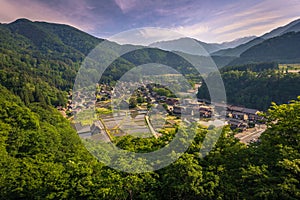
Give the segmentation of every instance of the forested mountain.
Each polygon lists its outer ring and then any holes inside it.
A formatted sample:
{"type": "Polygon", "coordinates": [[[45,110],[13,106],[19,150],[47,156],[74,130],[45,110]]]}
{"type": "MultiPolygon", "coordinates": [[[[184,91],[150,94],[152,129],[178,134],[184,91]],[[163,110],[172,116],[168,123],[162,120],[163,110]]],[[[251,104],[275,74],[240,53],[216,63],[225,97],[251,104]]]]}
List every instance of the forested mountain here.
{"type": "Polygon", "coordinates": [[[242,44],[234,48],[231,48],[225,49],[212,53],[212,55],[217,56],[223,56],[238,57],[244,52],[250,48],[259,44],[265,40],[283,35],[290,32],[299,32],[300,30],[300,19],[298,19],[282,27],[277,28],[268,33],[265,34],[260,37],[254,39],[244,44],[242,44]]]}
{"type": "Polygon", "coordinates": [[[230,63],[230,65],[234,65],[250,63],[268,62],[287,63],[300,63],[300,32],[290,32],[283,35],[266,40],[259,44],[250,48],[241,54],[239,58],[230,63]]]}
{"type": "MultiPolygon", "coordinates": [[[[8,24],[0,24],[0,80],[1,84],[21,97],[26,104],[33,102],[42,102],[48,105],[64,105],[66,101],[66,92],[72,88],[77,72],[86,56],[103,40],[99,39],[72,27],[65,25],[40,22],[33,22],[26,19],[19,19],[12,23],[8,24]]],[[[113,62],[105,74],[102,81],[109,82],[117,80],[127,71],[132,68],[137,64],[152,63],[159,63],[173,66],[176,69],[184,73],[195,73],[195,71],[188,62],[176,54],[156,49],[150,49],[147,47],[140,50],[137,50],[127,54],[113,62]],[[110,73],[113,69],[114,73],[110,73]],[[129,58],[126,61],[125,57],[129,58]]],[[[137,49],[133,46],[127,45],[123,46],[106,41],[111,45],[111,49],[137,49]]]]}
{"type": "Polygon", "coordinates": [[[236,58],[240,56],[240,54],[247,50],[248,49],[258,44],[259,44],[265,40],[259,37],[252,40],[251,41],[244,44],[242,44],[234,48],[232,48],[220,50],[216,52],[211,53],[212,56],[227,56],[236,58]]]}
{"type": "Polygon", "coordinates": [[[62,58],[66,57],[73,60],[78,59],[83,55],[87,55],[97,44],[103,41],[103,40],[94,37],[86,33],[67,25],[42,22],[33,22],[26,19],[19,19],[9,24],[1,24],[2,28],[5,28],[10,30],[12,34],[23,36],[26,41],[27,45],[30,45],[30,50],[37,50],[44,55],[48,57],[54,56],[57,54],[58,58],[62,58]],[[61,55],[62,51],[65,54],[61,55]]]}
{"type": "Polygon", "coordinates": [[[21,97],[23,101],[27,104],[31,102],[42,102],[49,105],[64,105],[67,94],[62,91],[67,91],[72,88],[76,73],[80,66],[81,61],[85,58],[86,54],[96,46],[101,40],[87,34],[67,25],[52,24],[39,22],[32,22],[25,19],[21,19],[9,24],[0,24],[0,78],[1,84],[21,97]]]}
{"type": "Polygon", "coordinates": [[[277,28],[261,36],[264,39],[269,39],[275,37],[280,36],[287,33],[292,32],[299,32],[300,30],[300,19],[296,19],[298,20],[295,20],[284,26],[280,27],[277,28]]]}
{"type": "Polygon", "coordinates": [[[214,56],[210,56],[211,53],[221,49],[225,49],[234,46],[238,46],[238,44],[246,43],[246,42],[254,38],[252,37],[248,37],[246,38],[242,38],[235,40],[231,42],[227,42],[219,44],[217,43],[207,43],[199,41],[195,39],[189,38],[182,38],[174,40],[157,42],[149,45],[149,47],[162,49],[168,51],[175,52],[179,55],[183,55],[183,57],[186,57],[194,61],[199,66],[203,68],[211,68],[211,62],[208,60],[212,59],[215,63],[217,67],[221,68],[227,65],[237,57],[229,56],[220,56],[216,55],[214,56]]]}

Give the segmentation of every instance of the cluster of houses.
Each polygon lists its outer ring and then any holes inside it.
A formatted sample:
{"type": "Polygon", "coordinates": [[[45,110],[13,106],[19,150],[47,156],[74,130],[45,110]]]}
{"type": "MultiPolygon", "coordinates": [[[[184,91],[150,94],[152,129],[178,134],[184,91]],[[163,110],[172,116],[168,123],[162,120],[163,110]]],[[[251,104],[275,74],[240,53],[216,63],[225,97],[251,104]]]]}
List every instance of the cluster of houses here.
{"type": "Polygon", "coordinates": [[[264,119],[264,117],[259,114],[261,113],[259,110],[246,108],[242,107],[234,106],[228,106],[227,109],[227,116],[228,122],[232,128],[236,128],[242,130],[255,126],[255,124],[259,124],[263,123],[264,119]]]}
{"type": "Polygon", "coordinates": [[[113,88],[105,84],[98,84],[97,86],[97,90],[95,96],[96,94],[96,99],[98,102],[101,101],[106,101],[110,99],[111,99],[113,91],[113,88]]]}
{"type": "Polygon", "coordinates": [[[207,101],[204,102],[209,105],[208,108],[210,108],[210,112],[208,113],[212,114],[213,112],[221,114],[221,115],[226,117],[226,120],[232,129],[237,129],[242,131],[248,128],[254,127],[255,125],[264,123],[264,118],[261,114],[262,112],[256,109],[252,109],[233,105],[230,105],[218,103],[212,103],[212,104],[207,101]]]}
{"type": "Polygon", "coordinates": [[[200,120],[198,118],[202,119],[206,118],[210,118],[214,115],[225,116],[228,123],[232,129],[244,130],[248,128],[253,127],[257,124],[264,123],[264,117],[259,114],[261,113],[259,110],[242,107],[231,105],[216,103],[213,104],[199,100],[196,102],[189,99],[184,99],[182,106],[178,102],[169,104],[169,100],[165,102],[172,107],[169,107],[174,115],[179,115],[183,114],[191,116],[194,121],[200,120]]]}
{"type": "MultiPolygon", "coordinates": [[[[103,105],[101,103],[109,100],[112,98],[117,98],[123,95],[131,95],[132,93],[129,88],[138,88],[133,92],[143,99],[147,104],[164,104],[169,114],[177,116],[186,115],[190,117],[189,120],[197,121],[219,115],[226,116],[227,123],[229,124],[232,129],[236,129],[243,130],[263,122],[264,118],[260,115],[259,116],[260,111],[253,109],[230,105],[217,103],[210,103],[209,101],[200,99],[196,100],[186,98],[181,101],[177,98],[170,97],[159,95],[154,88],[158,86],[151,84],[144,84],[138,86],[136,85],[127,85],[130,84],[137,84],[124,82],[119,84],[119,88],[115,89],[104,84],[100,85],[97,85],[97,90],[94,94],[90,92],[88,93],[78,91],[72,94],[73,98],[77,103],[68,102],[70,103],[68,109],[72,109],[72,114],[74,115],[83,110],[103,105]]],[[[79,123],[75,123],[75,127],[78,133],[82,137],[90,137],[94,135],[101,134],[101,130],[102,130],[100,122],[95,121],[92,126],[83,126],[79,123]]],[[[120,106],[128,109],[128,102],[123,101],[124,106],[120,106]]]]}
{"type": "Polygon", "coordinates": [[[75,115],[77,114],[83,110],[89,109],[93,109],[95,107],[96,99],[95,95],[91,92],[77,91],[70,95],[70,99],[71,98],[68,102],[68,111],[69,111],[73,114],[71,115],[75,115]]]}

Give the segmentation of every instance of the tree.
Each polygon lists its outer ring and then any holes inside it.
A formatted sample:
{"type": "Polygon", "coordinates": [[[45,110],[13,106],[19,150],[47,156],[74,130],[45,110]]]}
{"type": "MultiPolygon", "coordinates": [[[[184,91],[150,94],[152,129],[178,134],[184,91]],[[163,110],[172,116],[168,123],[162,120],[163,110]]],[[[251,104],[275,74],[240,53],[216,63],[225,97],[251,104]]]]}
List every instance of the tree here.
{"type": "Polygon", "coordinates": [[[129,108],[136,108],[137,104],[137,98],[135,97],[131,97],[129,100],[129,108]]]}

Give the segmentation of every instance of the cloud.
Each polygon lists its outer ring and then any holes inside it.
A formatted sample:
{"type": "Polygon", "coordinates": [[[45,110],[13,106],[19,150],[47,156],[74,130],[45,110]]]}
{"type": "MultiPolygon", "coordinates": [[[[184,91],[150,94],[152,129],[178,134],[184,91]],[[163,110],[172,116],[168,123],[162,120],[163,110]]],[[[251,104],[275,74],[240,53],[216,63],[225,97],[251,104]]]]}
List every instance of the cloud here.
{"type": "Polygon", "coordinates": [[[137,0],[115,0],[115,2],[119,7],[122,11],[122,12],[126,13],[131,10],[137,6],[137,0]]]}
{"type": "Polygon", "coordinates": [[[131,31],[126,31],[108,38],[108,40],[114,41],[120,44],[131,44],[142,45],[146,45],[146,46],[152,43],[159,41],[164,41],[176,39],[181,38],[186,36],[184,35],[179,33],[179,32],[169,29],[150,27],[144,27],[146,28],[135,29],[129,30],[131,31]]]}
{"type": "MultiPolygon", "coordinates": [[[[207,17],[202,19],[201,22],[195,23],[195,17],[193,21],[194,24],[181,25],[173,28],[175,30],[188,36],[190,36],[203,41],[210,42],[221,42],[251,35],[255,35],[259,36],[273,29],[286,24],[300,17],[299,16],[300,1],[290,1],[290,2],[278,0],[266,0],[264,1],[255,2],[245,1],[224,5],[223,9],[216,9],[210,13],[207,17]]],[[[198,14],[197,12],[192,12],[198,14]]]]}
{"type": "Polygon", "coordinates": [[[44,21],[56,23],[68,24],[75,27],[85,31],[91,31],[95,29],[95,25],[87,20],[91,16],[88,12],[88,6],[82,1],[73,1],[67,0],[62,3],[58,3],[53,5],[49,5],[42,1],[24,0],[17,0],[13,1],[9,0],[0,0],[1,5],[0,10],[0,18],[2,23],[8,23],[13,21],[19,18],[27,18],[34,21],[44,21]]]}
{"type": "Polygon", "coordinates": [[[4,22],[9,22],[16,19],[21,17],[25,17],[33,19],[38,19],[42,20],[45,19],[52,20],[56,20],[61,19],[63,16],[58,13],[40,5],[32,2],[30,1],[19,1],[1,0],[0,16],[3,23],[4,22]]]}
{"type": "Polygon", "coordinates": [[[267,25],[268,22],[273,21],[278,19],[279,17],[271,15],[272,16],[266,16],[251,18],[245,20],[239,21],[237,21],[232,24],[230,24],[223,26],[215,28],[213,31],[215,34],[219,34],[221,35],[230,32],[234,32],[248,28],[254,28],[259,24],[267,25]]]}
{"type": "Polygon", "coordinates": [[[181,26],[173,28],[172,29],[172,30],[182,34],[186,36],[187,37],[199,37],[199,35],[207,34],[210,30],[209,26],[205,23],[200,23],[196,24],[188,26],[181,26]]]}
{"type": "MultiPolygon", "coordinates": [[[[276,28],[284,25],[300,17],[299,16],[300,1],[265,0],[251,6],[238,10],[231,15],[225,15],[220,19],[223,19],[223,24],[224,25],[212,28],[212,32],[217,35],[217,40],[222,41],[238,37],[243,37],[251,35],[255,35],[259,36],[276,28]],[[226,20],[232,22],[226,24],[226,20]]],[[[220,23],[212,23],[215,24],[221,24],[220,23]]]]}
{"type": "MultiPolygon", "coordinates": [[[[32,20],[54,22],[68,24],[100,37],[106,37],[124,31],[138,28],[149,27],[165,28],[196,39],[208,42],[222,42],[222,40],[232,40],[241,37],[255,34],[260,35],[278,26],[283,25],[299,17],[300,0],[242,0],[238,1],[234,0],[205,0],[201,1],[193,0],[183,0],[179,1],[167,0],[163,1],[155,0],[71,0],[0,0],[0,22],[5,23],[13,21],[18,18],[28,18],[32,20]]],[[[139,32],[140,38],[160,38],[147,29],[139,32]]],[[[173,39],[173,33],[169,36],[173,39]]]]}

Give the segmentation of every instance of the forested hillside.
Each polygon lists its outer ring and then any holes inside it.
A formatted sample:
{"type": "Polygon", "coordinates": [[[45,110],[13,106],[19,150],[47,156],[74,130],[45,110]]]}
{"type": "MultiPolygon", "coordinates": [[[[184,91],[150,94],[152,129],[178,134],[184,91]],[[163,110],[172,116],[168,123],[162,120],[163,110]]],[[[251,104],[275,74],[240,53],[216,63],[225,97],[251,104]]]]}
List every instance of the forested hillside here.
{"type": "MultiPolygon", "coordinates": [[[[64,105],[66,101],[66,92],[72,89],[76,74],[86,56],[103,40],[96,38],[74,28],[66,25],[46,23],[44,22],[32,22],[26,19],[20,19],[10,24],[0,24],[0,80],[1,84],[21,97],[26,104],[33,102],[42,102],[49,105],[64,105]]],[[[189,63],[179,56],[173,53],[156,49],[145,48],[140,50],[135,50],[124,55],[113,62],[107,70],[101,81],[108,82],[119,79],[125,72],[137,65],[149,63],[159,63],[171,66],[184,74],[197,74],[194,68],[189,63]]],[[[110,46],[112,50],[129,49],[137,49],[131,45],[123,46],[113,43],[107,42],[110,46]]]]}
{"type": "MultiPolygon", "coordinates": [[[[269,113],[270,128],[262,135],[260,144],[254,144],[248,147],[234,139],[229,129],[225,129],[216,146],[206,158],[199,158],[200,147],[207,130],[202,128],[197,128],[197,135],[192,145],[182,157],[170,166],[155,172],[139,174],[129,174],[113,170],[101,164],[86,151],[75,131],[69,126],[69,122],[56,111],[49,107],[34,103],[26,107],[19,98],[1,86],[0,109],[0,175],[0,199],[156,199],[230,199],[234,198],[249,199],[265,198],[270,199],[296,199],[300,198],[299,177],[299,130],[300,100],[287,105],[273,106],[269,113]]],[[[129,136],[117,141],[119,147],[133,151],[152,151],[167,138],[155,139],[137,139],[129,136]]]]}
{"type": "Polygon", "coordinates": [[[230,63],[230,65],[244,64],[249,63],[269,62],[286,63],[300,63],[299,55],[300,57],[300,32],[291,32],[283,35],[266,40],[257,45],[252,47],[248,49],[240,55],[240,57],[230,63]]]}
{"type": "MultiPolygon", "coordinates": [[[[263,110],[267,110],[271,104],[271,102],[275,102],[279,104],[288,103],[291,99],[296,99],[300,92],[300,73],[286,73],[278,68],[277,64],[273,63],[263,63],[261,64],[251,64],[240,66],[223,68],[221,71],[222,78],[225,86],[227,97],[227,103],[237,105],[263,110]]],[[[205,82],[201,88],[199,88],[198,95],[199,98],[210,99],[209,93],[205,82]]],[[[214,79],[215,74],[210,74],[206,79],[214,79]]]]}
{"type": "Polygon", "coordinates": [[[25,104],[33,102],[41,102],[48,105],[64,105],[66,101],[66,94],[64,91],[71,89],[78,69],[86,54],[96,46],[101,40],[68,26],[52,24],[32,22],[25,19],[21,19],[9,24],[0,24],[0,80],[1,84],[21,97],[25,104]],[[86,47],[79,48],[81,45],[86,47]]]}

